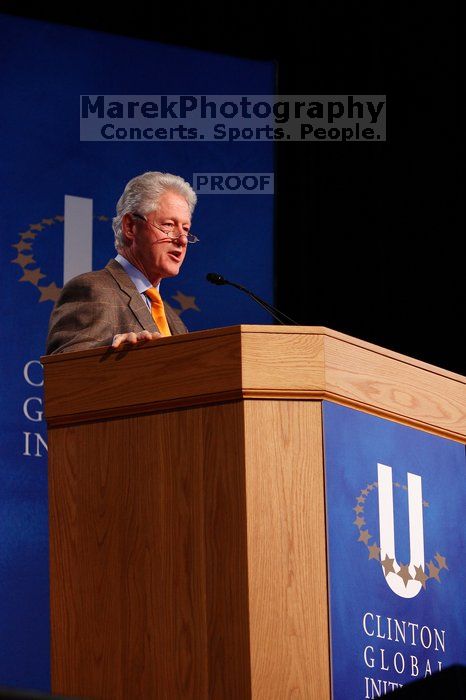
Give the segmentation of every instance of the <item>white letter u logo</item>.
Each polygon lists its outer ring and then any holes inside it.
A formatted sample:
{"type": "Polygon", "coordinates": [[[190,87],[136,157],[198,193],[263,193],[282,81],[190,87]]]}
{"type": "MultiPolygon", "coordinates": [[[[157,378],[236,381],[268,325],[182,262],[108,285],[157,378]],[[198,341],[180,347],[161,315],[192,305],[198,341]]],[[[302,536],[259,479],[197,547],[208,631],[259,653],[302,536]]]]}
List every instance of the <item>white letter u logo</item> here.
{"type": "Polygon", "coordinates": [[[422,481],[420,476],[407,472],[409,519],[410,562],[407,571],[405,566],[401,567],[396,560],[395,546],[393,497],[392,468],[378,463],[378,491],[381,561],[382,562],[387,558],[393,561],[393,571],[389,571],[386,575],[386,581],[392,591],[403,598],[413,598],[421,591],[422,583],[418,580],[413,580],[416,575],[416,567],[424,569],[424,545],[422,499],[422,481]],[[408,571],[412,578],[408,578],[408,571]]]}

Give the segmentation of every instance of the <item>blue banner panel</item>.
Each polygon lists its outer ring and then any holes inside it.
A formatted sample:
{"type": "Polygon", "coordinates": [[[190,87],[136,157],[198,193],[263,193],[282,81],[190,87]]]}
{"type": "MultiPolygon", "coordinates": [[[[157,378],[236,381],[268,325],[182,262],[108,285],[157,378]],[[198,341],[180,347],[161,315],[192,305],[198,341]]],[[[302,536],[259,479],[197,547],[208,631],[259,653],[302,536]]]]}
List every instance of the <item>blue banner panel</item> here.
{"type": "MultiPolygon", "coordinates": [[[[0,171],[2,222],[2,321],[0,418],[2,430],[0,461],[0,685],[49,689],[49,605],[46,456],[47,444],[42,404],[42,369],[38,359],[44,353],[49,315],[63,282],[69,275],[103,267],[115,254],[111,222],[118,199],[128,179],[149,170],[169,171],[193,183],[195,173],[234,174],[273,173],[273,144],[184,141],[80,141],[80,95],[271,94],[274,89],[274,64],[252,61],[0,15],[1,41],[0,46],[2,118],[0,171]]],[[[207,272],[214,271],[254,289],[261,296],[273,300],[273,196],[264,194],[211,195],[200,191],[192,229],[202,242],[191,246],[179,278],[163,281],[161,292],[191,330],[242,323],[269,323],[271,318],[248,298],[234,289],[213,287],[204,280],[207,272]]]]}
{"type": "Polygon", "coordinates": [[[466,663],[466,526],[466,465],[464,445],[329,402],[323,402],[325,462],[333,699],[337,700],[378,698],[396,688],[457,663],[466,663]]]}

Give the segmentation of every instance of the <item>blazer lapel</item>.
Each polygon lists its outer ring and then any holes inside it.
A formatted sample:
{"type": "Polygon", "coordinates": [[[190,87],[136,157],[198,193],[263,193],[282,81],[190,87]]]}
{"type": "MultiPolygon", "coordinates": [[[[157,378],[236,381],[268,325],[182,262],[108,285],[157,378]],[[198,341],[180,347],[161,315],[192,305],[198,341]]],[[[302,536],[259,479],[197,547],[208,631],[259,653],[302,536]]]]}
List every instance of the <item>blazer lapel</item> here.
{"type": "Polygon", "coordinates": [[[171,333],[174,335],[187,333],[188,332],[186,327],[173,308],[166,302],[164,302],[164,308],[167,320],[171,333]]]}
{"type": "Polygon", "coordinates": [[[127,274],[119,263],[115,259],[111,259],[105,267],[115,280],[121,289],[128,297],[128,306],[140,324],[142,328],[151,332],[160,332],[154,321],[148,308],[142,299],[140,294],[127,274]]]}

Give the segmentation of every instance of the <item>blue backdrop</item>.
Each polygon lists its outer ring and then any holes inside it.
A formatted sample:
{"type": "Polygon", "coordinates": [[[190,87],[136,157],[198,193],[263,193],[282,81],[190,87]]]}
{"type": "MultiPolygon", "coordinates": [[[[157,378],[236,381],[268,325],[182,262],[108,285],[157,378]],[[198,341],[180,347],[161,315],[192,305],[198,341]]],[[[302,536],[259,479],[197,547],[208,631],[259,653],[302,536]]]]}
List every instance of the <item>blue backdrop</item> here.
{"type": "Polygon", "coordinates": [[[330,592],[333,695],[335,700],[372,698],[452,664],[466,662],[466,565],[466,532],[464,515],[466,511],[466,466],[464,445],[332,403],[324,402],[324,433],[330,592]],[[396,559],[405,565],[410,561],[407,485],[407,472],[420,476],[422,483],[425,566],[423,571],[415,574],[423,583],[418,594],[408,599],[392,591],[384,577],[392,565],[383,557],[385,568],[381,564],[378,494],[378,463],[391,467],[393,480],[393,503],[396,559]]]}
{"type": "MultiPolygon", "coordinates": [[[[192,182],[193,172],[261,173],[273,171],[273,145],[261,143],[131,142],[79,142],[79,94],[272,94],[274,90],[274,65],[43,23],[0,16],[0,86],[2,102],[1,138],[2,284],[1,310],[2,320],[0,417],[2,429],[0,469],[0,685],[49,688],[49,636],[46,436],[42,413],[42,370],[38,361],[44,349],[48,319],[63,278],[64,196],[69,195],[93,199],[93,269],[101,267],[115,254],[110,220],[126,180],[149,169],[173,172],[192,182]]],[[[239,292],[228,288],[216,288],[204,281],[206,272],[218,271],[272,301],[273,281],[273,197],[265,195],[200,195],[192,226],[202,242],[191,247],[180,277],[163,283],[163,292],[191,330],[242,323],[270,323],[267,315],[239,292]]]]}

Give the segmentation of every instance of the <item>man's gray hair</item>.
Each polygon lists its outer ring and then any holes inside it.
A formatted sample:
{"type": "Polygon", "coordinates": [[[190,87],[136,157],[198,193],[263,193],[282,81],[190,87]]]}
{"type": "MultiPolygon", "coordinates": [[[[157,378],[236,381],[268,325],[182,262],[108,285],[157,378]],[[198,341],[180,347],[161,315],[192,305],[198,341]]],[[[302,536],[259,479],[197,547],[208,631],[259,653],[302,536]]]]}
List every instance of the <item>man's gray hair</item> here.
{"type": "Polygon", "coordinates": [[[157,209],[158,203],[161,196],[168,191],[174,192],[182,196],[187,201],[191,215],[196,205],[197,197],[190,184],[181,177],[173,174],[154,171],[155,172],[147,172],[132,179],[128,182],[123,193],[116,206],[117,215],[113,218],[113,226],[116,250],[121,251],[125,246],[125,242],[122,227],[122,220],[125,214],[135,212],[145,215],[157,209]]]}

